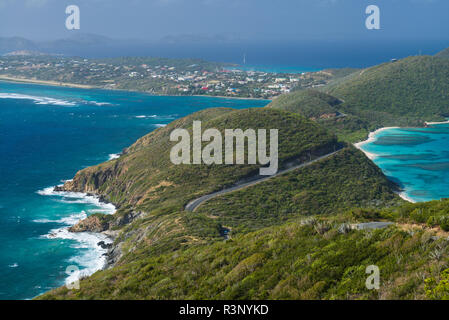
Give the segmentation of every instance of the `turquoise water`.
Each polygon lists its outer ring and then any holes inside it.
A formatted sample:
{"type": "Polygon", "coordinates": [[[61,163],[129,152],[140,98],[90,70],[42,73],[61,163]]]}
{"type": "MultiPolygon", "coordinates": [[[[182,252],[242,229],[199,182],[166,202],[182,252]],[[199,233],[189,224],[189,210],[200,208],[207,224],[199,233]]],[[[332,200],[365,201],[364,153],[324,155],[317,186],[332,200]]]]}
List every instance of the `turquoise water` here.
{"type": "Polygon", "coordinates": [[[382,131],[375,135],[373,141],[363,145],[361,149],[375,155],[374,161],[383,171],[389,178],[397,182],[404,190],[404,195],[412,200],[417,202],[435,200],[449,197],[449,124],[439,124],[424,128],[395,128],[382,131]]]}
{"type": "Polygon", "coordinates": [[[0,82],[0,247],[0,299],[27,299],[63,284],[68,276],[67,267],[73,265],[79,268],[81,273],[90,273],[101,267],[103,250],[95,244],[104,238],[94,234],[70,234],[66,228],[94,212],[113,213],[113,207],[99,203],[97,199],[78,194],[54,194],[49,187],[61,184],[63,179],[71,179],[78,170],[107,160],[145,134],[176,119],[201,109],[213,107],[229,107],[240,108],[265,106],[269,101],[226,99],[202,97],[161,97],[129,92],[74,89],[35,85],[0,82]]]}

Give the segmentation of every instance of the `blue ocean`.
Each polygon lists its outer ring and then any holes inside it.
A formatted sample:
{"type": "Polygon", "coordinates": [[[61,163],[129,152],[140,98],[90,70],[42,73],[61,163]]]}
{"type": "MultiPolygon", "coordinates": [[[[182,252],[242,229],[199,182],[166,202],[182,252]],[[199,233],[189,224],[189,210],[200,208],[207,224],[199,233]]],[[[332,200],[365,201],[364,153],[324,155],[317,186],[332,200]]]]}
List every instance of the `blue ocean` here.
{"type": "Polygon", "coordinates": [[[419,202],[440,199],[449,197],[449,123],[435,124],[425,128],[394,128],[383,130],[377,133],[366,143],[361,148],[368,153],[373,160],[383,171],[390,179],[398,183],[403,190],[401,195],[408,200],[419,202]]]}
{"type": "Polygon", "coordinates": [[[90,274],[102,267],[104,250],[97,246],[97,241],[108,240],[97,234],[71,234],[66,229],[88,215],[95,212],[114,213],[114,206],[100,203],[96,198],[74,193],[53,193],[51,187],[60,184],[66,179],[71,179],[79,169],[106,161],[114,157],[141,136],[178,118],[202,109],[214,107],[231,107],[236,108],[259,107],[266,105],[269,101],[228,99],[201,97],[164,97],[120,91],[89,90],[14,83],[0,82],[0,244],[0,299],[27,299],[32,298],[50,289],[63,285],[69,277],[74,277],[73,266],[79,270],[78,274],[90,274]]]}

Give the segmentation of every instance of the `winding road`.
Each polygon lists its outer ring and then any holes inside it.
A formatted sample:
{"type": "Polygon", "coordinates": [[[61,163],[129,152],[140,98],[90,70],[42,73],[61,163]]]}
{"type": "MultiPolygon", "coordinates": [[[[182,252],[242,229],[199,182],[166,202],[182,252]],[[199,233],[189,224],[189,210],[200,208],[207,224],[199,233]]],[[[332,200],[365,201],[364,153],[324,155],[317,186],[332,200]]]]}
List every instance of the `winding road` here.
{"type": "Polygon", "coordinates": [[[280,170],[274,175],[263,177],[258,178],[248,182],[242,183],[236,185],[213,193],[205,195],[191,201],[186,205],[185,210],[193,212],[201,205],[207,201],[213,198],[232,192],[261,183],[273,178],[284,174],[300,168],[306,167],[314,163],[332,156],[344,149],[345,148],[341,148],[341,149],[325,155],[319,157],[315,159],[286,169],[280,170]]]}

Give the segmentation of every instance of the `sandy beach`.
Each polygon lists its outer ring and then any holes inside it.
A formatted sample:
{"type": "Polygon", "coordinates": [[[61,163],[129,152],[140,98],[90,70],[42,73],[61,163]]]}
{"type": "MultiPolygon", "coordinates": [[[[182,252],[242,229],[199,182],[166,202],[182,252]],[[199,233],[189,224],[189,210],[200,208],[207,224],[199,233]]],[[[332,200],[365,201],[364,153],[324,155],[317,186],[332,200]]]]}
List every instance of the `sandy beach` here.
{"type": "MultiPolygon", "coordinates": [[[[378,155],[366,151],[362,148],[365,144],[370,143],[376,140],[376,136],[381,132],[387,130],[393,129],[397,129],[400,127],[384,127],[372,132],[371,131],[367,140],[363,141],[353,144],[355,147],[365,153],[365,154],[369,159],[374,160],[378,155]]],[[[396,193],[404,200],[412,203],[416,203],[417,202],[406,195],[405,191],[401,191],[396,193]]],[[[445,123],[447,122],[442,122],[445,123]]]]}
{"type": "Polygon", "coordinates": [[[383,131],[393,129],[397,129],[400,127],[383,127],[385,128],[381,128],[373,132],[370,132],[367,140],[363,141],[353,144],[355,147],[365,153],[366,156],[372,160],[376,158],[378,156],[377,155],[366,151],[362,148],[365,144],[370,143],[376,140],[376,135],[383,131]]]}
{"type": "Polygon", "coordinates": [[[96,88],[93,86],[85,85],[70,83],[61,82],[53,81],[38,80],[21,78],[5,76],[0,75],[0,80],[16,82],[25,83],[40,84],[53,86],[66,87],[78,88],[87,89],[96,88]]]}
{"type": "Polygon", "coordinates": [[[405,191],[400,191],[402,192],[397,192],[397,194],[404,200],[412,203],[416,203],[418,202],[409,197],[405,194],[405,191]]]}

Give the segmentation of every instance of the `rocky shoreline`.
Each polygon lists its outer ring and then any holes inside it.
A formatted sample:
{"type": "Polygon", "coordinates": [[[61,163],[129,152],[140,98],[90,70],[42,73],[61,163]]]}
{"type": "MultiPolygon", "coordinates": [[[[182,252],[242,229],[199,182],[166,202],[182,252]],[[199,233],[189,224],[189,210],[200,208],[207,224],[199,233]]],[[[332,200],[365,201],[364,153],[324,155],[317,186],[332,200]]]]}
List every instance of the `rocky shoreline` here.
{"type": "MultiPolygon", "coordinates": [[[[129,223],[128,219],[116,219],[112,214],[94,214],[82,220],[67,229],[68,231],[74,233],[81,233],[85,232],[102,234],[111,240],[111,244],[104,241],[97,242],[97,246],[109,251],[103,254],[106,258],[106,262],[102,269],[103,270],[113,267],[117,261],[121,258],[122,254],[120,244],[116,244],[115,240],[118,236],[120,230],[110,230],[115,226],[120,226],[129,223]]],[[[87,196],[96,197],[101,203],[112,204],[118,209],[118,206],[110,202],[102,195],[89,192],[88,193],[80,191],[87,196]]],[[[63,185],[55,186],[53,189],[54,192],[79,192],[66,187],[67,182],[63,185]]]]}
{"type": "MultiPolygon", "coordinates": [[[[69,228],[68,231],[74,233],[80,233],[84,232],[102,234],[109,238],[112,242],[108,244],[103,241],[98,242],[97,245],[104,249],[109,250],[103,254],[106,258],[106,262],[102,269],[103,270],[111,268],[121,259],[122,255],[121,243],[115,241],[119,235],[121,227],[130,223],[143,215],[143,212],[137,212],[133,211],[123,215],[95,213],[77,223],[69,228]]],[[[54,187],[53,192],[79,192],[91,197],[96,197],[100,203],[115,205],[116,210],[120,208],[120,204],[112,203],[103,195],[91,191],[81,190],[73,180],[68,180],[62,185],[54,187]]]]}

